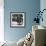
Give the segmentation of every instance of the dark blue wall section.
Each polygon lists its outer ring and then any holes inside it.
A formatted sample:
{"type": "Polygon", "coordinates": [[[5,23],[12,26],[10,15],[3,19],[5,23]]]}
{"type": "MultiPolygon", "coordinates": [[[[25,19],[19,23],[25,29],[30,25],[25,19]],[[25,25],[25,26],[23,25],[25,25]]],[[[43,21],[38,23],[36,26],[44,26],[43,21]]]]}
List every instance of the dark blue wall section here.
{"type": "MultiPolygon", "coordinates": [[[[39,11],[40,7],[40,0],[4,0],[4,32],[5,38],[4,36],[5,40],[10,41],[17,41],[21,38],[25,36],[29,31],[32,31],[32,22],[34,18],[34,17],[38,16],[34,13],[38,11],[39,11]],[[10,28],[10,12],[22,12],[20,11],[25,12],[26,12],[26,24],[25,28],[10,28]]],[[[33,21],[33,23],[34,23],[34,22],[33,21]]]]}

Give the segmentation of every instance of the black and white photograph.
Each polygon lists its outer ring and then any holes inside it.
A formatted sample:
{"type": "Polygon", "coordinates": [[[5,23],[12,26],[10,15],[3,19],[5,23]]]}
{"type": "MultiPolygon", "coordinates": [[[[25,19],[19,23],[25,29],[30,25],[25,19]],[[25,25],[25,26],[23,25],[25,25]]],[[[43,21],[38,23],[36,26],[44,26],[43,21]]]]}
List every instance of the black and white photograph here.
{"type": "Polygon", "coordinates": [[[10,15],[10,26],[13,27],[24,27],[25,25],[25,13],[23,12],[11,12],[10,15]]]}

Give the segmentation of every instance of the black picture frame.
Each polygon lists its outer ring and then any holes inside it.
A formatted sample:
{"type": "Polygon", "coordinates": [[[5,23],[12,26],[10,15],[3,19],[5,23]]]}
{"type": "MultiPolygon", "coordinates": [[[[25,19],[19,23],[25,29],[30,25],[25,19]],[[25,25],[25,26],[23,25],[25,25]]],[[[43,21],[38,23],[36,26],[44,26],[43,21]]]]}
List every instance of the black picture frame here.
{"type": "Polygon", "coordinates": [[[10,27],[14,27],[12,28],[19,27],[25,27],[26,23],[26,12],[10,12],[10,27]]]}

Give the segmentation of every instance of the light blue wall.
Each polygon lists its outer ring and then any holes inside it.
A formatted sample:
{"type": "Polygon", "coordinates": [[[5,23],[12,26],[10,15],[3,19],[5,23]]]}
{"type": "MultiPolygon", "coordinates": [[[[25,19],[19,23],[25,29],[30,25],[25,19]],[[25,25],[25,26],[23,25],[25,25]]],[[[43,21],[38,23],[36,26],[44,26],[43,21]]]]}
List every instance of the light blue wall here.
{"type": "Polygon", "coordinates": [[[4,34],[5,38],[4,36],[5,40],[10,41],[17,41],[21,38],[25,36],[28,32],[32,30],[32,22],[34,18],[35,16],[36,18],[36,14],[35,14],[38,10],[39,12],[40,6],[40,1],[38,0],[4,0],[4,34]],[[26,24],[25,28],[10,28],[10,14],[11,10],[12,12],[23,11],[21,12],[26,12],[26,24]]]}
{"type": "MultiPolygon", "coordinates": [[[[43,16],[43,21],[44,22],[40,21],[40,25],[44,26],[45,28],[46,26],[46,10],[43,12],[42,18],[43,16]]],[[[46,4],[46,0],[41,0],[40,3],[40,10],[43,11],[41,10],[46,9],[46,4]]]]}

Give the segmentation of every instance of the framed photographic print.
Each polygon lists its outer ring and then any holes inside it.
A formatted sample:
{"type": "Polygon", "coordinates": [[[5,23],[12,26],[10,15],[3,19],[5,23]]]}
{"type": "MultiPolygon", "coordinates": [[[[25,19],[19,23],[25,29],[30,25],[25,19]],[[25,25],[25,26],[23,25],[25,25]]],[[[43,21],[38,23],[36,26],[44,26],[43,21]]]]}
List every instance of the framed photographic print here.
{"type": "Polygon", "coordinates": [[[10,12],[10,26],[13,27],[25,27],[25,12],[10,12]]]}

